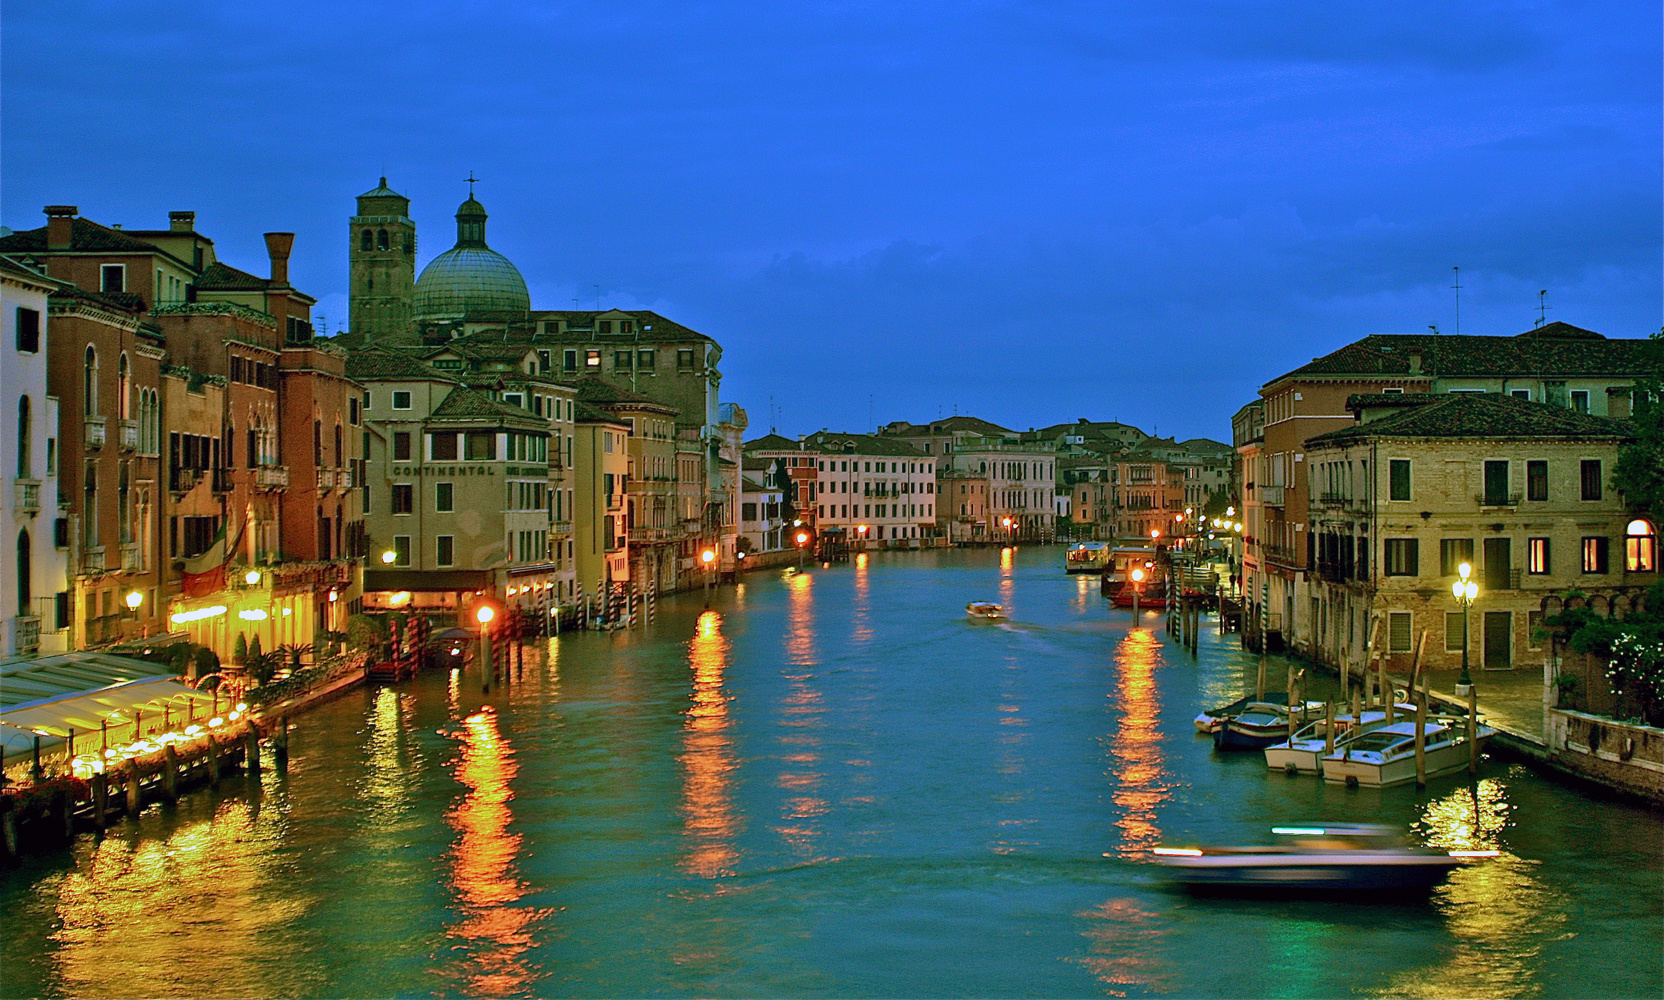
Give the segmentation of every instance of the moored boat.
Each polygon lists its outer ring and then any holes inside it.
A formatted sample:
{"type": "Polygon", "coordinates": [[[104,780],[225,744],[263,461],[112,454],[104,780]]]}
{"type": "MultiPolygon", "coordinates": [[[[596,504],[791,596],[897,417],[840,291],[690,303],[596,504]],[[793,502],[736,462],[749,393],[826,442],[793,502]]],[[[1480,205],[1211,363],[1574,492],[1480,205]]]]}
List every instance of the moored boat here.
{"type": "Polygon", "coordinates": [[[1173,881],[1191,888],[1234,891],[1305,891],[1328,892],[1364,890],[1388,891],[1425,891],[1442,882],[1453,868],[1499,854],[1496,850],[1448,851],[1404,846],[1395,828],[1369,825],[1315,825],[1273,828],[1273,833],[1285,839],[1283,843],[1264,846],[1187,848],[1159,847],[1152,853],[1173,881]]]}
{"type": "MultiPolygon", "coordinates": [[[[1322,757],[1330,746],[1325,728],[1326,720],[1318,719],[1302,727],[1287,739],[1264,748],[1267,765],[1271,769],[1313,774],[1322,773],[1322,757]]],[[[1356,722],[1349,713],[1334,716],[1335,733],[1333,747],[1338,749],[1357,736],[1387,724],[1386,712],[1379,710],[1361,712],[1362,720],[1356,722]]],[[[1396,706],[1398,719],[1415,713],[1415,705],[1401,703],[1396,706]]]]}
{"type": "Polygon", "coordinates": [[[1069,573],[1098,573],[1106,569],[1110,564],[1111,547],[1105,542],[1088,541],[1076,543],[1068,547],[1065,553],[1065,570],[1069,573]]]}
{"type": "Polygon", "coordinates": [[[998,620],[1006,618],[1005,611],[1001,605],[991,602],[972,601],[966,605],[966,615],[973,620],[998,620]]]}
{"type": "Polygon", "coordinates": [[[1260,702],[1277,705],[1287,705],[1287,693],[1267,691],[1260,697],[1246,695],[1226,705],[1199,713],[1194,720],[1197,731],[1204,734],[1211,734],[1217,730],[1226,718],[1238,714],[1251,702],[1260,702]]]}
{"type": "Polygon", "coordinates": [[[1291,726],[1289,709],[1287,705],[1264,702],[1249,702],[1240,713],[1226,718],[1213,734],[1215,750],[1259,750],[1289,738],[1291,726]]]}
{"type": "MultiPolygon", "coordinates": [[[[1413,781],[1416,777],[1415,723],[1401,721],[1361,734],[1322,758],[1323,777],[1328,781],[1374,787],[1384,787],[1413,781]]],[[[1424,773],[1427,778],[1460,771],[1470,761],[1465,719],[1442,716],[1427,720],[1424,735],[1424,773]]],[[[1480,750],[1495,732],[1491,727],[1478,723],[1476,733],[1480,750]]]]}

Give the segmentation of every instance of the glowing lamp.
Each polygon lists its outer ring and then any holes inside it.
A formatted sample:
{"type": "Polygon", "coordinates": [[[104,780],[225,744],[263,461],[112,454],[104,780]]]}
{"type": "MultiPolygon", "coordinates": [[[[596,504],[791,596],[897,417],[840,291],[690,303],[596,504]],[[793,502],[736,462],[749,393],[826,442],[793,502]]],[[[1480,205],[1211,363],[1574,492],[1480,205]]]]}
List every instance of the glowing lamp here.
{"type": "Polygon", "coordinates": [[[1142,582],[1144,578],[1144,573],[1142,569],[1136,568],[1132,570],[1130,575],[1134,583],[1142,582]]]}
{"type": "Polygon", "coordinates": [[[796,543],[801,546],[807,542],[808,536],[806,533],[800,532],[796,535],[796,543]]]}
{"type": "Polygon", "coordinates": [[[384,564],[392,564],[397,558],[395,550],[387,550],[382,553],[381,559],[384,564]]]}
{"type": "Polygon", "coordinates": [[[859,534],[866,534],[869,530],[867,525],[863,524],[859,526],[857,530],[859,534]]]}
{"type": "Polygon", "coordinates": [[[130,609],[136,611],[143,601],[143,595],[137,589],[127,594],[125,598],[125,602],[130,609]]]}
{"type": "Polygon", "coordinates": [[[700,558],[703,563],[708,565],[714,561],[716,557],[714,550],[707,548],[701,552],[700,558]]]}
{"type": "Polygon", "coordinates": [[[251,586],[259,584],[261,577],[260,571],[252,569],[245,574],[245,583],[251,586]]]}
{"type": "Polygon", "coordinates": [[[1161,533],[1158,529],[1152,529],[1150,533],[1152,540],[1159,538],[1161,533]]]}
{"type": "Polygon", "coordinates": [[[328,596],[328,600],[332,603],[338,602],[338,590],[330,589],[328,596]]]}
{"type": "Polygon", "coordinates": [[[476,617],[479,623],[483,625],[491,622],[495,615],[494,609],[488,605],[481,605],[476,611],[476,617]]]}

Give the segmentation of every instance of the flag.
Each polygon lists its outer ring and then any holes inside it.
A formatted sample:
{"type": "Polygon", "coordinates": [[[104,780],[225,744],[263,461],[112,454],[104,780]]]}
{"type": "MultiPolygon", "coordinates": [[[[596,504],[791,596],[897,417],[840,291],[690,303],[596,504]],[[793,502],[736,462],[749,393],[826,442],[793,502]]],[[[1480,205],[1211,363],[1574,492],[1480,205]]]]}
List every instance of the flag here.
{"type": "Polygon", "coordinates": [[[226,589],[225,568],[241,543],[247,524],[246,517],[236,535],[228,545],[226,527],[223,522],[209,547],[196,556],[186,559],[182,576],[182,591],[185,598],[201,597],[226,589]]]}

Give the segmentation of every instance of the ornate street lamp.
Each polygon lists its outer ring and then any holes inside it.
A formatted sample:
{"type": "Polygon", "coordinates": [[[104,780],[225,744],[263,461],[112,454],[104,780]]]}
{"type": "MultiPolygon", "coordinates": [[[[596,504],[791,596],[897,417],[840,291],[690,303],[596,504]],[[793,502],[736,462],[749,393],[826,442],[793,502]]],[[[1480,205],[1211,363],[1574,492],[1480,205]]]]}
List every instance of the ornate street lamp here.
{"type": "Polygon", "coordinates": [[[1142,584],[1145,575],[1142,568],[1133,568],[1129,575],[1134,587],[1133,602],[1134,626],[1138,623],[1140,610],[1139,606],[1142,584]]]}
{"type": "Polygon", "coordinates": [[[1469,668],[1469,610],[1478,593],[1478,586],[1470,577],[1472,570],[1470,563],[1464,562],[1458,566],[1459,579],[1452,584],[1453,595],[1463,609],[1462,654],[1461,672],[1456,687],[1456,694],[1460,696],[1469,694],[1472,684],[1469,668]]]}

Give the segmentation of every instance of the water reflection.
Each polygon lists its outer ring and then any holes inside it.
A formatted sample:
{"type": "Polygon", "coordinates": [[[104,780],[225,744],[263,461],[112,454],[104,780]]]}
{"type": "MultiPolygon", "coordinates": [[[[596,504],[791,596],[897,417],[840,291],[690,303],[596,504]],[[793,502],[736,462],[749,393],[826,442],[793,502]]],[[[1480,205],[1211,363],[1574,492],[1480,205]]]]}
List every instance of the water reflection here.
{"type": "Polygon", "coordinates": [[[286,837],[286,809],[255,810],[249,802],[224,801],[208,819],[180,824],[164,836],[156,837],[156,817],[96,843],[87,858],[55,885],[57,930],[51,935],[54,969],[61,992],[81,996],[163,996],[302,995],[319,992],[315,972],[287,958],[303,945],[293,939],[292,927],[304,918],[313,901],[281,874],[274,846],[286,837]]]}
{"type": "Polygon", "coordinates": [[[415,773],[420,770],[420,759],[407,763],[405,757],[410,720],[409,715],[414,709],[414,699],[390,687],[381,687],[376,693],[368,715],[368,740],[365,757],[365,775],[356,792],[366,805],[366,819],[370,826],[380,828],[392,827],[409,812],[415,773]]]}
{"type": "Polygon", "coordinates": [[[1000,552],[1000,563],[1001,579],[999,585],[1000,603],[1005,606],[1007,615],[1011,615],[1013,598],[1015,591],[1015,549],[1011,547],[1003,547],[1000,552]]]}
{"type": "MultiPolygon", "coordinates": [[[[780,725],[787,731],[779,738],[786,751],[781,758],[788,766],[777,778],[778,786],[789,793],[782,803],[782,823],[773,829],[801,856],[811,856],[822,827],[818,821],[830,810],[827,802],[819,793],[825,775],[821,768],[821,738],[818,731],[824,726],[825,703],[812,670],[804,669],[786,673],[789,688],[782,704],[780,725]]],[[[799,573],[788,578],[787,662],[801,669],[818,665],[811,575],[799,573]]]]}
{"type": "Polygon", "coordinates": [[[538,971],[524,954],[536,944],[532,931],[546,913],[531,907],[513,905],[530,891],[518,878],[516,860],[522,836],[508,830],[512,815],[508,804],[514,795],[510,785],[517,772],[513,752],[498,730],[496,712],[489,706],[461,721],[461,755],[457,763],[456,778],[469,789],[463,800],[446,815],[447,822],[461,835],[449,855],[451,880],[460,917],[446,929],[449,936],[462,942],[456,963],[444,973],[460,980],[467,994],[491,996],[528,993],[538,971]]]}
{"type": "Polygon", "coordinates": [[[854,560],[854,601],[852,611],[852,638],[855,643],[862,644],[872,641],[873,633],[869,595],[870,580],[868,570],[868,559],[866,553],[857,553],[854,560]]]}
{"type": "Polygon", "coordinates": [[[1110,696],[1120,713],[1119,723],[1110,741],[1110,774],[1118,783],[1112,799],[1122,811],[1117,823],[1123,836],[1118,850],[1122,857],[1142,856],[1159,841],[1160,831],[1156,823],[1157,806],[1167,799],[1171,786],[1167,782],[1162,749],[1163,735],[1160,724],[1160,695],[1154,672],[1160,658],[1160,644],[1151,629],[1134,628],[1122,640],[1116,650],[1117,684],[1110,696]]]}
{"type": "Polygon", "coordinates": [[[1108,988],[1104,991],[1111,996],[1126,997],[1134,987],[1141,993],[1166,992],[1162,988],[1172,976],[1159,950],[1165,934],[1161,918],[1134,899],[1114,899],[1079,915],[1090,922],[1084,934],[1089,940],[1090,955],[1079,960],[1108,988]]]}
{"type": "Polygon", "coordinates": [[[692,705],[685,716],[682,762],[684,832],[692,844],[680,867],[699,877],[731,876],[737,856],[733,842],[739,828],[732,805],[732,779],[738,767],[728,732],[732,724],[729,711],[729,698],[723,687],[730,646],[721,631],[722,617],[709,609],[700,616],[688,651],[693,677],[692,705]]]}
{"type": "Polygon", "coordinates": [[[1540,863],[1511,854],[1500,836],[1509,825],[1510,806],[1506,799],[1506,785],[1494,778],[1486,778],[1429,803],[1414,828],[1430,846],[1447,849],[1494,849],[1503,852],[1493,860],[1455,870],[1435,894],[1434,905],[1445,917],[1450,940],[1444,954],[1427,966],[1402,972],[1377,993],[1381,995],[1404,995],[1409,992],[1428,997],[1527,995],[1538,991],[1546,947],[1563,938],[1570,896],[1535,877],[1540,863]]]}

